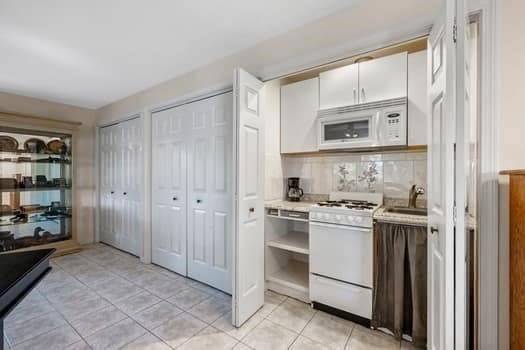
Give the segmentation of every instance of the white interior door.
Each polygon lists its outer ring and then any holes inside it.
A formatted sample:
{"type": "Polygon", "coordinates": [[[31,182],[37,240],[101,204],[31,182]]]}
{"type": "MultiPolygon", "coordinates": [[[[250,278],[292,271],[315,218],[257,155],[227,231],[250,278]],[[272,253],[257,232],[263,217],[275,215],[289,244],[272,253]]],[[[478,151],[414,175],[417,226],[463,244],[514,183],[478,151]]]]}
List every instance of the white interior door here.
{"type": "Polygon", "coordinates": [[[188,134],[188,114],[186,106],[180,106],[152,114],[152,121],[152,262],[183,275],[187,275],[187,227],[186,223],[187,187],[187,162],[188,134]]]}
{"type": "Polygon", "coordinates": [[[235,218],[234,241],[234,259],[233,312],[233,324],[239,327],[257,311],[264,303],[264,122],[261,111],[260,98],[260,91],[263,87],[263,83],[240,68],[234,71],[234,140],[235,162],[235,199],[234,210],[235,218]]]}
{"type": "Polygon", "coordinates": [[[190,112],[188,117],[191,121],[191,140],[189,144],[188,160],[188,276],[231,294],[232,256],[232,233],[233,229],[232,214],[233,183],[232,178],[232,160],[233,156],[232,147],[232,94],[228,93],[205,99],[188,105],[190,112]]]}
{"type": "Polygon", "coordinates": [[[456,9],[454,0],[446,0],[445,9],[434,25],[428,41],[429,122],[428,127],[428,206],[429,210],[428,227],[428,348],[434,350],[454,349],[454,223],[455,171],[454,152],[456,121],[455,81],[456,83],[455,63],[454,20],[456,9]]]}

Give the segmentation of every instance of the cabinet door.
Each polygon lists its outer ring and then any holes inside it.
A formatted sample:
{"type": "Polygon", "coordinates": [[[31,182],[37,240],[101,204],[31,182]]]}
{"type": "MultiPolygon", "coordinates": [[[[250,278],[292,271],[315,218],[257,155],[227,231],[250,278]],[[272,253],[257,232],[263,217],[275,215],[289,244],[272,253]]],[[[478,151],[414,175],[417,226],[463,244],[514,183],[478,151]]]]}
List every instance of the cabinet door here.
{"type": "Polygon", "coordinates": [[[427,80],[427,50],[409,54],[408,59],[408,140],[408,146],[421,145],[427,145],[427,113],[428,109],[427,80]]]}
{"type": "Polygon", "coordinates": [[[327,109],[345,106],[353,105],[358,103],[359,71],[358,64],[347,66],[324,72],[319,75],[319,90],[320,94],[319,101],[319,109],[327,109]]]}
{"type": "Polygon", "coordinates": [[[232,210],[233,183],[232,168],[232,94],[228,93],[194,103],[188,106],[191,111],[191,119],[192,126],[190,146],[188,154],[188,258],[188,276],[231,294],[232,248],[232,239],[233,223],[231,214],[232,210]]]}
{"type": "Polygon", "coordinates": [[[290,153],[313,152],[318,150],[317,133],[317,114],[319,107],[319,77],[287,85],[281,87],[281,153],[290,153]]]}
{"type": "Polygon", "coordinates": [[[181,106],[153,114],[152,121],[152,262],[183,275],[187,275],[187,232],[186,217],[187,195],[187,151],[188,129],[186,121],[189,117],[186,106],[181,106]]]}
{"type": "Polygon", "coordinates": [[[390,99],[405,97],[407,96],[407,52],[401,53],[376,59],[361,63],[359,63],[359,104],[367,103],[390,99]]]}

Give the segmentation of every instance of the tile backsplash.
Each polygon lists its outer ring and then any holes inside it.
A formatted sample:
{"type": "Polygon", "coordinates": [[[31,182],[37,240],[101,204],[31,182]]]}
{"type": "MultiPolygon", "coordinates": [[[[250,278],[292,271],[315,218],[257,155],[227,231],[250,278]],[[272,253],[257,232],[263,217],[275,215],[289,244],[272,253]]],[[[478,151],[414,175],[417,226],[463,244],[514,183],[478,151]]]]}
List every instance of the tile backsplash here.
{"type": "Polygon", "coordinates": [[[301,185],[305,193],[325,194],[335,191],[375,192],[383,192],[385,197],[396,198],[407,198],[411,185],[415,184],[426,189],[427,169],[427,153],[423,151],[401,151],[395,152],[356,154],[338,154],[308,157],[295,155],[282,157],[282,168],[284,177],[300,177],[301,185]]]}

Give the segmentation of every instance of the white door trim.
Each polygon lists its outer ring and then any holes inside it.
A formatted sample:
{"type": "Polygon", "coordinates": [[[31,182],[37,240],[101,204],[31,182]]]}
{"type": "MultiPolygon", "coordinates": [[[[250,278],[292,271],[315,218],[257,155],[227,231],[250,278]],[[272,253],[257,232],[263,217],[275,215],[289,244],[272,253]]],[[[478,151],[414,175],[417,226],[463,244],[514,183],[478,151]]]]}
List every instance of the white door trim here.
{"type": "MultiPolygon", "coordinates": [[[[502,316],[499,309],[499,234],[499,216],[498,173],[499,169],[498,148],[499,117],[498,113],[499,97],[497,85],[496,30],[496,0],[470,0],[470,14],[476,14],[480,21],[480,72],[481,76],[480,107],[480,174],[478,192],[479,214],[479,248],[479,277],[478,286],[479,290],[478,311],[478,338],[479,350],[500,348],[499,337],[508,338],[507,334],[499,334],[499,328],[500,320],[498,316],[502,316]]],[[[508,311],[503,314],[508,316],[508,311]]]]}

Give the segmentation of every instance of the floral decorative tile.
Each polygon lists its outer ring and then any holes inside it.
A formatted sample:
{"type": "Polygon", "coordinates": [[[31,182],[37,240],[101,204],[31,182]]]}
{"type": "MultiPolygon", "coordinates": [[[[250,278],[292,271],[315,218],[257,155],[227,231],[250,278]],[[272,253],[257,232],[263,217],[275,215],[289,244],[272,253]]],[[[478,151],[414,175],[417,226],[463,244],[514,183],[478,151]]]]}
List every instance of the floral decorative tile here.
{"type": "Polygon", "coordinates": [[[383,188],[383,162],[367,162],[365,163],[358,163],[357,170],[357,188],[359,192],[382,192],[383,188]]]}
{"type": "Polygon", "coordinates": [[[356,163],[338,163],[333,165],[333,176],[332,187],[334,191],[340,191],[347,192],[356,191],[357,187],[356,168],[356,163]]]}

